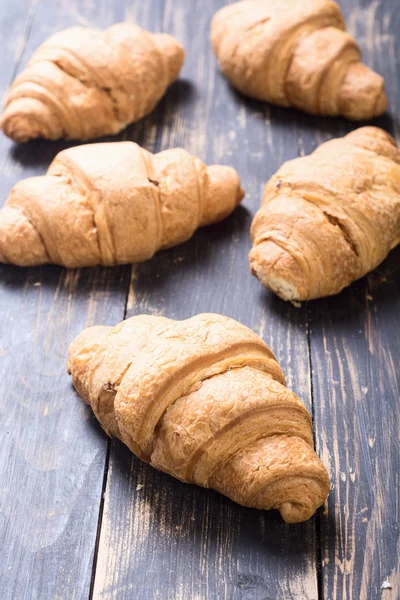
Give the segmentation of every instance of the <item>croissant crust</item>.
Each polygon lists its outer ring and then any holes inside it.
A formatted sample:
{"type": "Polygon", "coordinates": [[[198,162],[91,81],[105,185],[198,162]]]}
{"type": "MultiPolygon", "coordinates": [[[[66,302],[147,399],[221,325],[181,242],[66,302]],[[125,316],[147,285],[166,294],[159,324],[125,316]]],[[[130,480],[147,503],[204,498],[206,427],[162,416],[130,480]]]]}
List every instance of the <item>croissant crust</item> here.
{"type": "Polygon", "coordinates": [[[369,119],[384,112],[387,104],[383,78],[362,63],[360,50],[355,41],[345,30],[345,24],[338,4],[330,0],[244,0],[221,8],[214,16],[211,27],[211,42],[223,73],[240,92],[251,97],[283,106],[292,106],[312,114],[335,116],[341,115],[353,120],[369,119]]]}
{"type": "Polygon", "coordinates": [[[253,247],[250,253],[251,272],[264,284],[285,300],[296,301],[311,299],[335,294],[379,265],[400,241],[400,152],[390,135],[378,128],[363,127],[342,138],[325,142],[311,154],[285,163],[266,185],[261,208],[256,214],[251,229],[253,247]]]}
{"type": "Polygon", "coordinates": [[[140,119],[151,112],[164,94],[167,88],[177,77],[184,61],[184,49],[175,38],[166,34],[152,34],[132,24],[119,23],[103,31],[80,27],[74,27],[59,32],[49,38],[37,49],[24,71],[17,77],[7,95],[1,125],[5,134],[17,142],[23,142],[37,138],[57,139],[61,138],[85,140],[109,134],[116,134],[129,124],[140,119]]]}
{"type": "Polygon", "coordinates": [[[220,221],[229,215],[244,197],[236,171],[230,167],[215,165],[208,167],[183,149],[171,149],[154,155],[132,142],[118,142],[85,145],[67,149],[58,154],[48,169],[47,175],[23,180],[14,187],[5,205],[0,211],[0,261],[23,266],[53,263],[69,267],[81,267],[101,264],[107,266],[148,260],[157,251],[183,242],[190,238],[198,227],[220,221]]]}
{"type": "Polygon", "coordinates": [[[325,468],[314,451],[310,417],[305,407],[293,392],[286,388],[284,376],[270,348],[253,331],[226,317],[210,314],[201,314],[185,321],[173,321],[166,318],[143,315],[131,318],[114,327],[92,327],[84,330],[70,346],[68,368],[78,393],[92,408],[101,425],[109,435],[117,436],[141,459],[183,481],[215,489],[243,505],[263,509],[277,508],[288,523],[307,520],[323,502],[329,491],[329,478],[325,468]]]}

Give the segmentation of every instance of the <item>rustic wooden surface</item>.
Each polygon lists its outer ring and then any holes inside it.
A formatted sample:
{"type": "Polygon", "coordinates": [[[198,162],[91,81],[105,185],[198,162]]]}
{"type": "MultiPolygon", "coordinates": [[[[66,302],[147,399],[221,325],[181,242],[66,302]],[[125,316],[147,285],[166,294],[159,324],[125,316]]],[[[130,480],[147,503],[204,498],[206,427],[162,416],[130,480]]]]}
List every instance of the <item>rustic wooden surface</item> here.
{"type": "MultiPolygon", "coordinates": [[[[133,267],[71,271],[53,267],[27,269],[0,266],[0,377],[2,384],[0,467],[0,591],[5,600],[140,599],[315,600],[400,599],[399,554],[399,446],[400,250],[395,250],[380,268],[335,298],[312,302],[296,309],[263,290],[248,272],[249,224],[258,205],[263,184],[284,160],[312,151],[321,141],[348,131],[353,126],[341,120],[315,119],[299,113],[249,101],[235,93],[219,74],[208,41],[209,20],[224,0],[117,0],[83,1],[17,0],[0,4],[1,65],[0,88],[2,95],[37,45],[51,33],[73,24],[106,26],[119,20],[134,20],[153,31],[169,31],[185,44],[189,54],[181,77],[151,116],[127,130],[116,139],[133,139],[153,151],[181,145],[209,162],[229,163],[239,171],[248,194],[242,207],[223,224],[199,231],[189,243],[159,254],[147,263],[133,267]],[[83,326],[96,323],[112,324],[141,311],[181,319],[203,311],[219,312],[237,319],[256,330],[273,347],[290,383],[313,413],[316,445],[331,473],[333,486],[326,508],[306,524],[286,526],[276,514],[243,509],[218,494],[178,482],[135,459],[121,443],[107,440],[88,410],[75,395],[64,369],[68,344],[83,326]]],[[[348,0],[342,5],[350,30],[357,35],[367,61],[386,77],[391,113],[376,122],[394,134],[398,135],[399,47],[400,11],[395,0],[348,0]]],[[[43,172],[64,143],[37,142],[18,147],[0,135],[0,164],[3,199],[18,179],[43,172]]]]}

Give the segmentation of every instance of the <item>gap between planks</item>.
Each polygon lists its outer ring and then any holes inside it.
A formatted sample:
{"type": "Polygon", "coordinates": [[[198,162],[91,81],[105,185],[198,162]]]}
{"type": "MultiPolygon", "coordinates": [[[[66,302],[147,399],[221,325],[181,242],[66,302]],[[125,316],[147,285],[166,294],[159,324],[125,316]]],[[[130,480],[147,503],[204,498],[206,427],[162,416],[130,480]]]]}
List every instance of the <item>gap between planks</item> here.
{"type": "MultiPolygon", "coordinates": [[[[104,467],[103,482],[99,510],[96,539],[94,551],[89,596],[89,600],[93,600],[95,588],[95,584],[97,569],[97,565],[103,521],[103,516],[110,464],[112,438],[108,437],[107,442],[107,447],[106,458],[104,467]]],[[[129,309],[131,308],[135,301],[134,285],[136,278],[136,264],[131,264],[130,271],[129,282],[126,291],[123,313],[123,320],[125,320],[129,309]]],[[[157,152],[161,149],[162,141],[162,128],[157,121],[154,133],[153,139],[150,140],[152,148],[151,152],[157,152]]],[[[167,3],[163,3],[163,10],[161,18],[161,22],[163,22],[167,3]]],[[[146,133],[144,130],[142,138],[146,139],[146,133]]],[[[126,132],[123,132],[123,137],[126,137],[126,132]]],[[[35,3],[39,0],[32,0],[35,3]]]]}

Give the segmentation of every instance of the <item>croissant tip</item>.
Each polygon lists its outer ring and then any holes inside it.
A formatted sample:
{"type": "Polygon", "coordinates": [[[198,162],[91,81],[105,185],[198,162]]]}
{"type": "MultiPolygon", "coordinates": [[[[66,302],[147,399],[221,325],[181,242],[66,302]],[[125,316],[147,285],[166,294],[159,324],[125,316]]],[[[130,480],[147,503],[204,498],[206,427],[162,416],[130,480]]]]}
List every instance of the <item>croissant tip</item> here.
{"type": "Polygon", "coordinates": [[[172,83],[178,76],[184,63],[186,56],[185,50],[182,44],[174,37],[168,34],[161,33],[163,34],[157,34],[157,44],[162,53],[167,59],[169,79],[172,83]]]}
{"type": "Polygon", "coordinates": [[[300,523],[306,521],[311,518],[314,514],[317,508],[314,503],[310,501],[310,502],[306,504],[302,504],[297,502],[292,502],[288,501],[281,504],[278,509],[284,521],[289,524],[300,523]]]}
{"type": "Polygon", "coordinates": [[[19,115],[11,116],[10,117],[4,116],[0,124],[1,129],[5,135],[14,141],[18,143],[25,143],[31,139],[32,139],[31,131],[31,127],[29,123],[28,119],[25,119],[19,115]]]}
{"type": "Polygon", "coordinates": [[[6,136],[18,143],[25,143],[31,140],[39,138],[52,139],[58,139],[60,131],[53,132],[46,122],[46,113],[41,102],[34,100],[21,99],[11,100],[7,106],[2,117],[0,126],[6,136]]]}
{"type": "Polygon", "coordinates": [[[252,274],[268,289],[272,291],[283,300],[295,303],[305,299],[301,295],[291,276],[285,276],[284,262],[288,263],[287,268],[288,274],[291,270],[292,262],[289,255],[273,243],[268,241],[254,246],[249,254],[250,269],[252,274]],[[264,246],[268,244],[268,249],[264,246]]]}
{"type": "Polygon", "coordinates": [[[350,64],[339,91],[341,112],[347,118],[352,121],[359,121],[368,120],[382,115],[385,111],[388,105],[388,101],[385,90],[384,79],[377,73],[361,62],[350,64]]]}
{"type": "Polygon", "coordinates": [[[241,186],[239,176],[235,169],[229,166],[223,165],[211,165],[207,167],[208,180],[207,197],[208,217],[206,221],[208,224],[219,222],[228,216],[238,206],[245,196],[245,191],[241,186]]]}

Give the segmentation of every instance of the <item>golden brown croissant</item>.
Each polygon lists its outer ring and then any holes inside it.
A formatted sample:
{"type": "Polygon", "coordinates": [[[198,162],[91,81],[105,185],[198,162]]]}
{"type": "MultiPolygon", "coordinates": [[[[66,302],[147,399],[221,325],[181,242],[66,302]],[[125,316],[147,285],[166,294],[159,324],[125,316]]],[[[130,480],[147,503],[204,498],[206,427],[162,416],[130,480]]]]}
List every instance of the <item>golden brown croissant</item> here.
{"type": "Polygon", "coordinates": [[[253,221],[251,233],[254,246],[250,253],[251,272],[265,285],[285,300],[295,301],[311,299],[335,294],[379,265],[400,241],[400,152],[391,136],[379,128],[363,127],[343,137],[326,142],[310,155],[285,163],[266,185],[262,204],[253,221]]]}
{"type": "Polygon", "coordinates": [[[140,119],[152,110],[164,94],[167,88],[177,77],[184,61],[184,50],[175,38],[166,34],[152,34],[132,24],[119,23],[104,31],[79,27],[74,27],[57,33],[44,42],[33,55],[26,69],[17,77],[8,94],[1,125],[5,134],[16,141],[21,142],[40,137],[54,140],[60,138],[85,140],[109,134],[116,134],[129,124],[140,119]]]}
{"type": "Polygon", "coordinates": [[[360,62],[361,54],[356,42],[345,30],[345,24],[339,6],[331,0],[244,0],[225,7],[218,11],[213,18],[211,30],[211,41],[223,73],[238,90],[251,97],[283,106],[291,106],[313,114],[336,116],[341,115],[354,120],[369,119],[384,112],[387,104],[383,78],[360,62]]]}
{"type": "Polygon", "coordinates": [[[313,449],[311,419],[305,407],[295,394],[286,388],[284,376],[270,348],[250,329],[229,318],[213,314],[201,314],[184,321],[175,321],[162,317],[144,315],[133,317],[113,327],[91,327],[83,331],[70,346],[68,365],[76,390],[91,407],[106,433],[121,439],[139,458],[183,481],[214,489],[243,505],[263,509],[277,508],[288,523],[307,520],[324,501],[329,491],[330,484],[327,471],[313,449]]]}
{"type": "Polygon", "coordinates": [[[5,205],[0,211],[0,262],[28,266],[51,263],[72,267],[121,264],[141,261],[151,258],[157,250],[181,243],[190,238],[198,227],[220,221],[229,215],[244,196],[236,171],[230,167],[215,165],[208,167],[183,149],[171,149],[154,155],[132,142],[118,142],[86,145],[72,148],[60,152],[49,167],[47,175],[23,180],[14,187],[5,205]]]}

